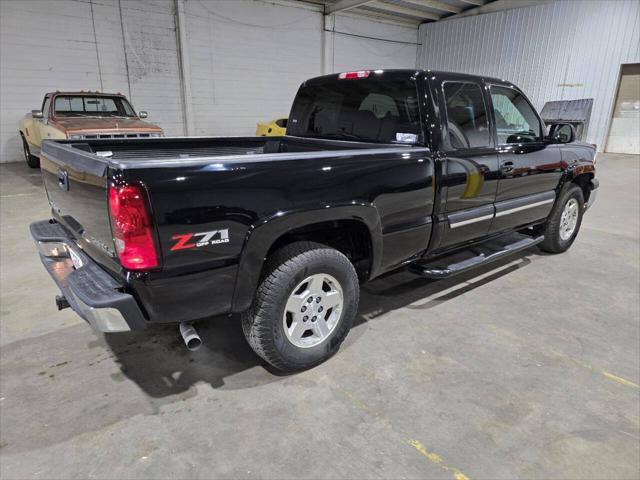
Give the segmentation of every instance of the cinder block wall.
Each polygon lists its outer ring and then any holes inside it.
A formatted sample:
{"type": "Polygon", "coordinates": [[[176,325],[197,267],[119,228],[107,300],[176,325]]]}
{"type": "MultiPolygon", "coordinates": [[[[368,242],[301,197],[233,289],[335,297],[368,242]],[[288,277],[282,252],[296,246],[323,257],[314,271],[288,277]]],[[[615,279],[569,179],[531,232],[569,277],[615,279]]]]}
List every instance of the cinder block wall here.
{"type": "Polygon", "coordinates": [[[186,45],[184,49],[189,64],[190,98],[184,99],[176,20],[176,2],[166,0],[0,0],[0,162],[22,160],[18,127],[20,119],[30,110],[41,108],[43,93],[56,90],[95,90],[126,93],[137,110],[148,110],[150,121],[160,124],[168,135],[185,135],[184,101],[190,102],[195,135],[252,135],[256,122],[287,114],[299,84],[308,77],[355,68],[415,68],[417,28],[338,16],[327,25],[337,33],[324,32],[323,16],[317,7],[278,0],[184,0],[186,45]]]}

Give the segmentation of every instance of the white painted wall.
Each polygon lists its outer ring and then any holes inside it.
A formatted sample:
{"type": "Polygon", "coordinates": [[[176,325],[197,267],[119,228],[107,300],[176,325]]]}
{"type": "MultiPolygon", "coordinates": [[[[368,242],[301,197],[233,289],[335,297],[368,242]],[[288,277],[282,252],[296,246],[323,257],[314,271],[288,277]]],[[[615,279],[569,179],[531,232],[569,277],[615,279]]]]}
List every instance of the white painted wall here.
{"type": "Polygon", "coordinates": [[[222,0],[187,0],[186,4],[188,48],[196,135],[254,135],[256,122],[288,115],[291,103],[299,86],[305,79],[326,73],[363,68],[415,68],[417,29],[354,18],[337,16],[333,28],[333,18],[329,19],[331,32],[325,32],[327,47],[324,51],[327,57],[323,67],[323,26],[322,15],[316,8],[254,1],[222,0]]]}
{"type": "Polygon", "coordinates": [[[555,2],[476,16],[466,17],[422,25],[420,29],[421,49],[417,64],[421,68],[469,73],[508,79],[522,88],[537,108],[541,109],[546,101],[594,98],[594,105],[586,140],[598,144],[599,151],[603,149],[611,117],[621,64],[640,62],[640,3],[636,0],[560,0],[555,2]]]}
{"type": "Polygon", "coordinates": [[[19,120],[31,109],[39,109],[45,92],[57,90],[100,90],[126,93],[137,109],[150,111],[149,120],[160,124],[168,134],[182,134],[181,93],[173,10],[173,3],[160,0],[56,0],[0,0],[0,162],[13,161],[21,158],[21,147],[18,131],[19,120]]]}
{"type": "Polygon", "coordinates": [[[191,67],[192,102],[196,135],[254,135],[257,121],[267,120],[288,114],[291,102],[301,82],[307,78],[319,75],[321,70],[321,15],[315,10],[258,2],[200,0],[185,2],[185,13],[187,17],[187,51],[191,67]]]}
{"type": "MultiPolygon", "coordinates": [[[[330,72],[361,68],[415,68],[417,29],[340,16],[328,24],[332,32],[323,32],[322,14],[317,7],[278,0],[185,0],[186,46],[190,69],[191,103],[196,135],[253,135],[256,121],[266,120],[287,114],[298,86],[304,79],[330,72]]],[[[149,120],[162,126],[168,135],[184,135],[182,79],[176,32],[175,1],[167,0],[0,0],[0,162],[22,160],[18,123],[26,112],[40,107],[43,94],[48,91],[73,89],[119,91],[129,95],[136,109],[150,111],[149,120]]]]}
{"type": "Polygon", "coordinates": [[[410,28],[345,16],[335,16],[335,28],[328,28],[335,31],[326,34],[333,39],[333,48],[330,66],[330,72],[338,72],[347,70],[374,69],[415,68],[417,51],[417,32],[415,28],[410,28]],[[367,39],[366,37],[384,38],[385,41],[367,39]]]}

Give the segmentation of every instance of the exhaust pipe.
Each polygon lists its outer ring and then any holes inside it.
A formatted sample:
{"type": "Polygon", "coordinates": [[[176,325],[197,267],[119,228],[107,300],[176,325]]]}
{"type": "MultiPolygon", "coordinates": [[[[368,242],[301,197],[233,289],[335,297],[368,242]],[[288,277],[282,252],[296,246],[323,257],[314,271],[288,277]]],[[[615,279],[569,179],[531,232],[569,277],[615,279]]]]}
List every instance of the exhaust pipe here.
{"type": "Polygon", "coordinates": [[[179,323],[179,329],[186,346],[189,351],[195,351],[199,349],[203,342],[192,324],[184,323],[179,323]]]}

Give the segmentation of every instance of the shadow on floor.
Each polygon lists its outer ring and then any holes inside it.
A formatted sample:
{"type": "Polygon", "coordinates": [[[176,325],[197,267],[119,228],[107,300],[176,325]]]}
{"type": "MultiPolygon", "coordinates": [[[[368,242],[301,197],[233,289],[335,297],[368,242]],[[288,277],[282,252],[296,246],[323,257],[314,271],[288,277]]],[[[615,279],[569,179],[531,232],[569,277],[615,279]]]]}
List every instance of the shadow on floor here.
{"type": "MultiPolygon", "coordinates": [[[[3,400],[0,415],[2,426],[3,454],[44,448],[140,415],[172,415],[195,407],[187,401],[205,393],[197,402],[216,402],[218,393],[214,390],[234,390],[251,388],[285,380],[281,376],[268,368],[245,342],[238,316],[212,318],[198,323],[204,346],[197,352],[189,352],[185,347],[175,326],[158,326],[145,331],[122,334],[99,335],[80,322],[37,337],[28,337],[5,346],[1,349],[3,400]],[[214,391],[196,388],[198,384],[210,385],[214,391]]],[[[430,282],[402,272],[378,279],[363,287],[358,319],[344,349],[360,341],[366,330],[360,326],[384,314],[402,308],[427,309],[528,264],[529,260],[521,255],[508,264],[496,264],[481,277],[483,270],[447,281],[430,282]]],[[[309,381],[303,374],[286,379],[289,384],[309,381]]]]}
{"type": "MultiPolygon", "coordinates": [[[[156,398],[174,395],[188,391],[196,382],[205,382],[215,388],[248,388],[267,383],[278,381],[281,375],[263,362],[250,348],[244,339],[238,315],[205,319],[196,325],[204,344],[198,352],[190,352],[185,348],[176,326],[155,327],[145,331],[119,335],[105,335],[105,340],[120,366],[122,374],[133,381],[150,396],[156,398]],[[263,368],[253,369],[260,364],[263,368]]],[[[531,263],[527,256],[533,252],[525,252],[521,254],[448,280],[430,281],[402,271],[378,279],[362,287],[359,314],[354,323],[355,328],[384,314],[402,308],[426,310],[494,280],[531,263]]]]}

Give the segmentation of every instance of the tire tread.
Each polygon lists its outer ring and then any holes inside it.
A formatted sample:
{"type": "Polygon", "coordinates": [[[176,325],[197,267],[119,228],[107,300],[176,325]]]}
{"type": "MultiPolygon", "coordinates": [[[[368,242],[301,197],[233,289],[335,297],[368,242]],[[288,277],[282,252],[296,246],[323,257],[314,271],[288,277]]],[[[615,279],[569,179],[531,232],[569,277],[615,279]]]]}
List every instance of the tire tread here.
{"type": "MultiPolygon", "coordinates": [[[[242,314],[241,319],[243,332],[250,346],[259,356],[279,370],[288,371],[313,366],[316,362],[301,366],[292,364],[282,357],[276,348],[272,337],[273,319],[270,314],[276,306],[273,299],[280,299],[288,295],[287,286],[289,278],[297,271],[301,270],[311,261],[325,258],[329,255],[342,264],[351,276],[351,280],[357,285],[358,281],[356,272],[348,258],[338,251],[322,244],[308,241],[290,243],[277,251],[268,258],[264,276],[256,292],[254,299],[250,308],[242,314]]],[[[346,334],[333,345],[331,354],[335,353],[346,334]]],[[[359,291],[356,287],[356,296],[355,301],[356,309],[359,299],[359,291]]],[[[346,314],[342,321],[353,322],[346,314]]]]}

